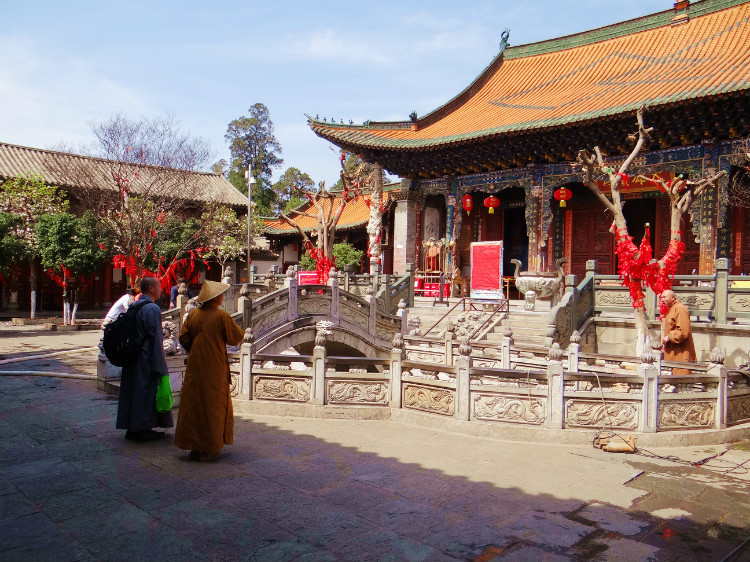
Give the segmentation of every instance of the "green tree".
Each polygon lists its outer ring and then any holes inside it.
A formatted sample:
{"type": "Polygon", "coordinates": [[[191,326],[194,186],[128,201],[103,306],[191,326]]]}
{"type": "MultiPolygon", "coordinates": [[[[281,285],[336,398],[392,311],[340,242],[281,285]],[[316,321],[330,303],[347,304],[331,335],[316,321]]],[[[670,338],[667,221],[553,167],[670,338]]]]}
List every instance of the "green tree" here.
{"type": "Polygon", "coordinates": [[[7,273],[11,265],[24,259],[26,246],[22,240],[14,234],[23,224],[23,220],[20,216],[8,213],[0,212],[0,273],[7,273]]]}
{"type": "Polygon", "coordinates": [[[274,214],[281,212],[286,213],[302,204],[305,201],[298,195],[315,187],[315,182],[305,173],[294,167],[289,167],[280,178],[273,186],[273,190],[277,194],[278,198],[277,206],[274,214]]]}
{"type": "Polygon", "coordinates": [[[206,141],[192,137],[181,130],[178,122],[170,116],[132,120],[119,113],[102,122],[91,125],[96,141],[88,150],[89,154],[104,159],[92,167],[90,159],[77,157],[61,159],[54,172],[68,184],[77,186],[76,194],[85,208],[93,210],[111,235],[114,266],[125,269],[132,285],[136,285],[143,276],[154,275],[162,279],[163,286],[169,287],[180,269],[190,269],[200,262],[200,251],[203,226],[183,219],[195,214],[195,200],[202,200],[208,210],[216,207],[206,192],[204,176],[197,172],[209,166],[211,151],[206,141]]]}
{"type": "Polygon", "coordinates": [[[358,271],[362,258],[364,255],[364,251],[355,249],[355,247],[348,243],[339,243],[334,244],[332,252],[335,259],[336,267],[342,270],[345,266],[350,265],[355,266],[355,271],[358,271]]]}
{"type": "Polygon", "coordinates": [[[278,198],[276,193],[272,188],[272,174],[274,169],[280,167],[283,163],[281,156],[282,149],[274,134],[274,126],[268,109],[263,103],[255,103],[249,110],[249,115],[240,117],[229,123],[225,139],[230,144],[231,164],[229,171],[229,181],[243,193],[247,194],[247,181],[244,175],[250,165],[256,182],[253,187],[252,196],[258,214],[265,216],[270,215],[278,198]]]}
{"type": "Polygon", "coordinates": [[[30,318],[36,318],[36,297],[38,280],[36,273],[35,262],[39,255],[39,243],[36,230],[37,225],[41,217],[46,214],[61,213],[67,211],[68,203],[63,193],[55,186],[47,185],[41,176],[30,174],[26,174],[7,180],[0,185],[0,212],[12,214],[21,217],[21,222],[9,229],[12,235],[22,242],[16,250],[18,256],[18,248],[22,247],[22,259],[26,259],[30,266],[30,284],[31,288],[30,307],[30,318]]]}
{"type": "MultiPolygon", "coordinates": [[[[228,261],[238,260],[241,256],[246,255],[248,242],[247,217],[239,218],[233,209],[221,207],[211,214],[206,213],[202,219],[206,225],[206,231],[205,242],[208,249],[205,257],[212,257],[221,263],[223,272],[228,261]]],[[[262,231],[264,223],[259,217],[253,216],[252,237],[258,236],[262,231]]]]}
{"type": "Polygon", "coordinates": [[[99,224],[93,214],[88,211],[80,218],[70,213],[46,214],[41,216],[37,225],[37,234],[40,246],[40,256],[42,265],[58,283],[62,287],[64,307],[63,324],[74,324],[82,282],[99,268],[108,258],[106,239],[99,224]],[[71,311],[71,300],[74,304],[71,311]]]}

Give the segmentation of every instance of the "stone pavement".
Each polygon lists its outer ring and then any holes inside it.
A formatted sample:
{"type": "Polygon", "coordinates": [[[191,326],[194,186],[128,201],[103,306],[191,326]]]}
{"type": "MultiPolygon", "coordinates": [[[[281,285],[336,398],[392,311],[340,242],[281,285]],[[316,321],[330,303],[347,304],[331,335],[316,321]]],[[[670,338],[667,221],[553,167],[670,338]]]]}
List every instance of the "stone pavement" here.
{"type": "MultiPolygon", "coordinates": [[[[116,401],[95,389],[95,382],[52,378],[0,376],[0,560],[115,560],[402,561],[525,561],[618,560],[628,561],[721,560],[750,535],[750,443],[652,450],[639,455],[610,454],[585,446],[504,442],[403,425],[396,422],[237,416],[235,442],[217,463],[193,463],[168,440],[141,444],[128,442],[114,427],[116,401]]],[[[86,372],[84,354],[56,356],[54,367],[67,372],[86,372]]],[[[87,347],[83,339],[48,340],[47,349],[87,347]]],[[[16,354],[0,330],[0,356],[16,354]]],[[[0,371],[19,370],[19,363],[0,364],[0,371]]],[[[731,560],[750,560],[747,549],[731,560]]]]}

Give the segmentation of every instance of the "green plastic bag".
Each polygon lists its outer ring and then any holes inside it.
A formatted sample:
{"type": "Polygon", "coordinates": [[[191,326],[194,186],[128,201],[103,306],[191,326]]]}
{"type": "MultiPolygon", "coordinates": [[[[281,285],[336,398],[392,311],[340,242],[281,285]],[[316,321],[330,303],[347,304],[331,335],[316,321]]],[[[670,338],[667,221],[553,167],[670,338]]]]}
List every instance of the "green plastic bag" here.
{"type": "Polygon", "coordinates": [[[173,399],[171,391],[169,375],[163,375],[160,379],[156,395],[156,408],[158,412],[170,412],[173,406],[173,399]]]}

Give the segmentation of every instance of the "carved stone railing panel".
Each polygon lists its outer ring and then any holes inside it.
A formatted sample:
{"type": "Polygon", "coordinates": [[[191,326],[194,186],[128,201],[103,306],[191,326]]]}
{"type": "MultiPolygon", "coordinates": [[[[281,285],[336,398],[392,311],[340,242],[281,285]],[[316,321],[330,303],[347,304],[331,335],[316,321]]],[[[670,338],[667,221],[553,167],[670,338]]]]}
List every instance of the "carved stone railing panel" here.
{"type": "Polygon", "coordinates": [[[369,307],[364,309],[351,306],[347,303],[346,304],[342,302],[340,305],[340,318],[344,321],[348,322],[366,331],[369,329],[369,307]]]}
{"type": "Polygon", "coordinates": [[[495,421],[534,425],[542,425],[546,418],[546,405],[547,399],[543,397],[536,397],[511,394],[502,394],[472,391],[473,417],[480,420],[495,421]]]}
{"type": "Polygon", "coordinates": [[[731,289],[728,298],[728,308],[731,313],[741,313],[750,314],[750,293],[746,293],[732,292],[731,289]]]}
{"type": "Polygon", "coordinates": [[[658,409],[658,428],[662,430],[677,429],[686,429],[709,428],[714,427],[716,401],[673,401],[660,401],[658,409]]]}
{"type": "Polygon", "coordinates": [[[255,337],[258,338],[264,335],[283,323],[287,313],[287,308],[286,303],[277,303],[277,307],[268,307],[262,312],[253,315],[252,327],[255,337]]]}
{"type": "Polygon", "coordinates": [[[400,333],[401,329],[401,321],[399,317],[397,320],[381,320],[379,317],[376,321],[376,336],[381,340],[388,341],[388,342],[392,341],[393,337],[396,333],[400,333]]]}
{"type": "Polygon", "coordinates": [[[435,350],[406,348],[406,359],[413,361],[422,361],[427,362],[442,363],[444,356],[444,352],[435,350]]]}
{"type": "Polygon", "coordinates": [[[734,425],[750,421],[750,396],[740,396],[738,397],[731,397],[728,399],[727,412],[727,425],[734,425]]]}
{"type": "Polygon", "coordinates": [[[387,381],[350,380],[340,379],[338,380],[327,380],[327,401],[330,403],[342,404],[367,405],[388,405],[389,399],[389,385],[387,381]]]}
{"type": "Polygon", "coordinates": [[[316,295],[301,296],[298,302],[297,309],[299,316],[308,315],[318,315],[329,316],[331,308],[331,298],[330,294],[326,295],[316,295]]]}
{"type": "Polygon", "coordinates": [[[404,383],[402,403],[404,407],[448,416],[453,416],[455,412],[455,391],[451,390],[434,387],[412,384],[414,383],[404,383]]]}
{"type": "Polygon", "coordinates": [[[595,307],[598,309],[606,307],[627,307],[631,308],[631,299],[628,290],[614,287],[607,287],[606,290],[598,286],[595,292],[595,307]]]}
{"type": "Polygon", "coordinates": [[[611,400],[604,404],[599,400],[567,399],[565,403],[565,427],[585,427],[589,428],[605,426],[615,428],[628,429],[632,430],[638,428],[640,405],[633,402],[616,402],[611,400]]]}
{"type": "Polygon", "coordinates": [[[310,399],[311,380],[309,378],[287,377],[272,377],[261,375],[255,375],[253,378],[253,397],[259,399],[279,400],[283,401],[306,402],[310,399]]]}

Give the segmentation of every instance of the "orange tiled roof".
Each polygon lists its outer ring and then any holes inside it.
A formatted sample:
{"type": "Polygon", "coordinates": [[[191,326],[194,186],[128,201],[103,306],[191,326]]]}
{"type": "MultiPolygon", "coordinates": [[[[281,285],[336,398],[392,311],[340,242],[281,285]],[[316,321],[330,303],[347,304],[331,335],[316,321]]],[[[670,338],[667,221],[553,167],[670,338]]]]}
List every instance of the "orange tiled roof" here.
{"type": "Polygon", "coordinates": [[[509,48],[495,59],[470,87],[448,103],[417,121],[417,130],[413,130],[410,122],[368,123],[361,125],[328,124],[309,118],[309,124],[315,133],[341,146],[387,150],[410,150],[448,145],[509,132],[551,127],[589,120],[634,110],[643,104],[654,106],[750,89],[750,2],[737,0],[704,0],[690,5],[687,10],[689,22],[671,26],[675,11],[670,10],[588,32],[539,43],[509,48]]]}
{"type": "MultiPolygon", "coordinates": [[[[345,230],[364,225],[368,222],[370,211],[368,203],[371,195],[365,194],[352,199],[346,205],[338,222],[337,230],[345,230]]],[[[283,234],[298,233],[297,229],[291,226],[281,218],[264,219],[265,224],[264,233],[269,234],[283,234]]],[[[318,225],[317,219],[309,216],[297,215],[291,215],[290,218],[304,230],[309,231],[314,230],[318,225]]],[[[314,215],[316,211],[308,202],[297,210],[314,215]]],[[[390,194],[385,191],[382,195],[383,205],[387,206],[391,199],[390,194]]],[[[324,208],[327,213],[330,208],[332,199],[324,199],[324,208]]],[[[334,205],[338,204],[338,199],[333,199],[334,205]]]]}

